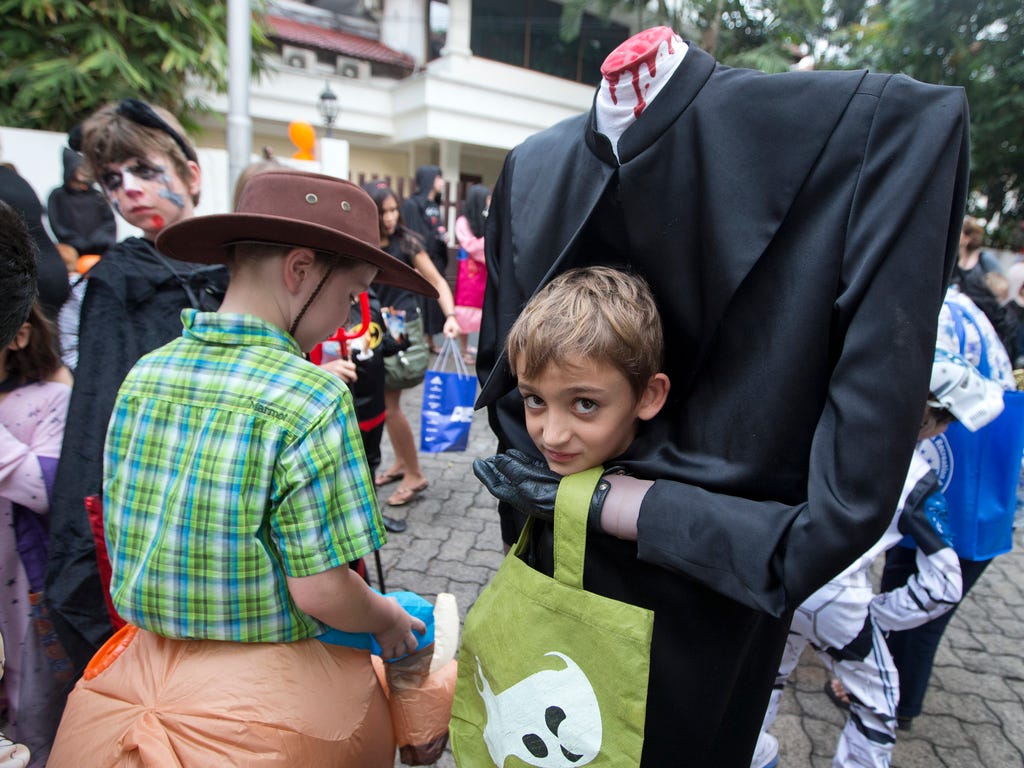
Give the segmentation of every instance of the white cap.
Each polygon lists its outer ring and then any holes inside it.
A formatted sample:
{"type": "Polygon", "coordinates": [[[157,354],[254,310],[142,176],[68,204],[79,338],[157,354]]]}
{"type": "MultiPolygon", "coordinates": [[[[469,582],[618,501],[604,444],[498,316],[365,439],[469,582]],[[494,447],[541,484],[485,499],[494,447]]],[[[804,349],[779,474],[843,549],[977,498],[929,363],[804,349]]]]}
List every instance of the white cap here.
{"type": "Polygon", "coordinates": [[[936,348],[931,376],[930,389],[933,398],[928,401],[928,405],[946,409],[962,423],[965,428],[973,433],[996,418],[1004,408],[1003,389],[1000,385],[984,376],[964,358],[941,348],[936,348]]]}

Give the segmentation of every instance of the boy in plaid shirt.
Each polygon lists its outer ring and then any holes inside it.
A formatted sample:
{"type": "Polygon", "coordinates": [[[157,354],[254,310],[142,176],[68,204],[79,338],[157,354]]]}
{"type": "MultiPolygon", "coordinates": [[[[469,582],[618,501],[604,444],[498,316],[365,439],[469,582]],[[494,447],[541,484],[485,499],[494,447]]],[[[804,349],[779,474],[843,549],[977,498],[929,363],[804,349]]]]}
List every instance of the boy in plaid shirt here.
{"type": "Polygon", "coordinates": [[[99,652],[69,700],[53,754],[55,764],[112,765],[136,751],[143,764],[209,765],[228,754],[235,765],[258,753],[262,765],[392,765],[395,750],[385,703],[367,652],[319,642],[315,638],[329,628],[373,633],[386,659],[412,651],[425,627],[392,600],[375,593],[346,564],[381,546],[386,539],[349,392],[341,381],[302,357],[346,320],[351,302],[376,279],[429,295],[433,291],[417,273],[378,249],[377,208],[360,188],[338,179],[299,172],[261,174],[248,181],[235,213],[194,218],[166,229],[159,237],[160,250],[184,261],[230,264],[232,279],[219,312],[182,311],[183,336],[141,359],[122,384],[108,431],[104,474],[106,533],[112,568],[111,593],[116,610],[130,623],[99,652]]]}

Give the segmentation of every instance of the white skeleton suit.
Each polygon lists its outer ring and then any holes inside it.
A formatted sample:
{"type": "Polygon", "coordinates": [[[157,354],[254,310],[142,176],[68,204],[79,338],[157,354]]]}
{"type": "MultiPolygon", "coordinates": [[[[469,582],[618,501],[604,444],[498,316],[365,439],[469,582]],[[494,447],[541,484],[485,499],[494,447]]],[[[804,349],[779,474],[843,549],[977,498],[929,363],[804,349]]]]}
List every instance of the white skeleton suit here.
{"type": "Polygon", "coordinates": [[[776,718],[783,688],[808,642],[844,685],[852,705],[833,760],[833,767],[863,766],[872,768],[888,766],[895,743],[895,721],[899,690],[898,675],[883,635],[889,631],[913,628],[949,611],[961,598],[962,584],[959,564],[944,527],[946,507],[936,476],[920,453],[915,451],[894,518],[884,535],[870,550],[806,600],[795,612],[761,732],[762,739],[776,718]],[[870,569],[874,559],[909,534],[917,541],[917,573],[900,589],[877,595],[873,592],[870,569]]]}

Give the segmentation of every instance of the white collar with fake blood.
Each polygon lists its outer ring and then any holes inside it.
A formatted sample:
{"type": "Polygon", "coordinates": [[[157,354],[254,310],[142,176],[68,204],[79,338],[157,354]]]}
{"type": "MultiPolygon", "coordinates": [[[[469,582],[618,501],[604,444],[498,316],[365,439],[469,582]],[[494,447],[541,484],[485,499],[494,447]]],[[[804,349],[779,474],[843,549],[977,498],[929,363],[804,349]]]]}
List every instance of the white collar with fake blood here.
{"type": "Polygon", "coordinates": [[[606,59],[602,66],[602,79],[595,103],[596,129],[609,139],[613,152],[618,160],[617,144],[625,130],[636,121],[669,80],[682,61],[688,49],[686,43],[668,27],[655,27],[637,34],[618,46],[606,59]]]}

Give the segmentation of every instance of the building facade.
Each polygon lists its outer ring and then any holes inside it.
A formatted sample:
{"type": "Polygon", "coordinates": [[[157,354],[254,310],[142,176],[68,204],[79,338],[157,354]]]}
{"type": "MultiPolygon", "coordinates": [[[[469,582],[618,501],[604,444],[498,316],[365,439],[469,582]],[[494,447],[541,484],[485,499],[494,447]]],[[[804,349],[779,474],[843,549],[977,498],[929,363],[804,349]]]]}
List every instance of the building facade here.
{"type": "MultiPolygon", "coordinates": [[[[557,39],[560,3],[538,0],[510,3],[499,0],[313,0],[309,2],[274,0],[267,8],[268,33],[276,48],[270,74],[252,82],[249,94],[254,153],[267,146],[280,158],[296,152],[287,135],[291,121],[306,121],[326,133],[316,105],[326,85],[338,98],[339,111],[330,135],[346,144],[347,166],[339,170],[355,180],[361,177],[411,178],[419,164],[439,165],[448,181],[494,183],[506,153],[529,135],[590,108],[602,59],[633,32],[627,25],[586,15],[579,40],[567,45],[557,39]]],[[[214,111],[197,140],[206,147],[225,147],[224,115],[228,112],[228,97],[196,92],[214,111]]]]}

